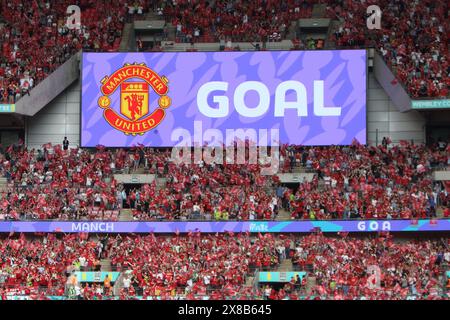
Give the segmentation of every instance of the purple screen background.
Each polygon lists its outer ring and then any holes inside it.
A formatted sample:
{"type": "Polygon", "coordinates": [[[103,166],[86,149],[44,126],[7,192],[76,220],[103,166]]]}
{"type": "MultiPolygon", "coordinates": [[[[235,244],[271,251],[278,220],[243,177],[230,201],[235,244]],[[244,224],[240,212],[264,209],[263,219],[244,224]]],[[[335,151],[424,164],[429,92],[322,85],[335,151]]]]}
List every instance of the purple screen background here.
{"type": "MultiPolygon", "coordinates": [[[[174,146],[179,141],[171,141],[171,133],[176,127],[190,130],[193,141],[194,121],[201,121],[203,132],[207,129],[213,128],[221,130],[225,138],[225,129],[279,129],[280,142],[301,145],[349,145],[355,137],[362,144],[366,144],[366,50],[324,50],[322,51],[273,51],[251,52],[193,52],[171,53],[83,53],[82,83],[81,132],[81,143],[83,147],[94,147],[99,144],[109,147],[124,147],[136,145],[140,143],[149,146],[174,146]],[[144,63],[161,76],[166,76],[169,80],[169,90],[168,95],[172,100],[171,106],[167,109],[166,116],[160,125],[141,136],[128,136],[110,126],[103,117],[103,111],[96,102],[101,96],[101,81],[105,76],[110,75],[125,64],[125,63],[144,63]],[[269,110],[263,116],[256,118],[244,118],[234,110],[233,99],[235,88],[244,81],[261,81],[268,87],[271,97],[269,110]],[[290,80],[301,81],[307,89],[308,109],[308,117],[297,117],[297,110],[291,109],[286,110],[284,118],[274,118],[275,90],[278,84],[290,80]],[[212,95],[227,95],[230,105],[230,111],[226,118],[209,118],[200,113],[197,106],[197,92],[201,85],[211,81],[224,81],[230,83],[227,93],[219,91],[210,94],[208,101],[211,106],[216,107],[212,100],[212,95]],[[324,80],[325,107],[336,106],[343,108],[339,117],[318,117],[313,114],[313,80],[324,80]]],[[[110,96],[112,102],[111,107],[120,115],[120,89],[110,96]]],[[[246,104],[250,108],[258,104],[257,92],[249,91],[245,98],[246,104]]],[[[159,96],[150,89],[150,112],[156,109],[159,96]]],[[[291,90],[287,95],[287,101],[294,101],[295,93],[291,90]]]]}

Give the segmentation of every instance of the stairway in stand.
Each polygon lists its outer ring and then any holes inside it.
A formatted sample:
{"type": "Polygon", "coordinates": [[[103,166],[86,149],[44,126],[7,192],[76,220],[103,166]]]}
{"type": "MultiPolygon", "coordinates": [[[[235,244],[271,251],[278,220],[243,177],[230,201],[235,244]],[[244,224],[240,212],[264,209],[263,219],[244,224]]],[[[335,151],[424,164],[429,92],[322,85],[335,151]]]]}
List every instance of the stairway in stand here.
{"type": "Polygon", "coordinates": [[[277,270],[279,272],[289,272],[293,270],[293,265],[291,259],[284,259],[278,267],[277,270]]]}
{"type": "Polygon", "coordinates": [[[309,295],[310,295],[313,289],[316,285],[316,277],[308,275],[306,281],[306,294],[309,295]]]}
{"type": "Polygon", "coordinates": [[[132,209],[122,209],[121,211],[120,209],[119,221],[133,221],[132,209]]]}
{"type": "Polygon", "coordinates": [[[253,274],[252,276],[248,276],[246,279],[246,281],[245,286],[248,287],[253,287],[254,285],[255,278],[253,274]]]}
{"type": "Polygon", "coordinates": [[[308,169],[304,167],[300,166],[294,166],[292,170],[293,173],[315,173],[315,170],[313,169],[308,169]]]}
{"type": "Polygon", "coordinates": [[[156,178],[156,189],[159,190],[163,189],[165,188],[167,183],[167,179],[165,178],[156,178]]]}
{"type": "Polygon", "coordinates": [[[146,169],[143,167],[139,167],[135,170],[133,170],[129,173],[133,175],[134,174],[144,174],[146,173],[146,169]]]}
{"type": "Polygon", "coordinates": [[[158,15],[155,11],[151,10],[145,15],[145,20],[148,21],[164,20],[164,17],[160,15],[158,15]]]}
{"type": "Polygon", "coordinates": [[[119,50],[121,52],[128,52],[134,49],[130,45],[130,39],[131,35],[134,31],[133,27],[134,29],[133,23],[126,23],[122,32],[122,38],[120,43],[119,50]]]}
{"type": "MultiPolygon", "coordinates": [[[[308,273],[307,272],[306,279],[306,288],[302,288],[300,292],[305,293],[308,295],[310,295],[312,291],[316,284],[316,277],[312,276],[308,273]]],[[[291,259],[284,259],[278,267],[276,271],[281,272],[289,272],[294,270],[294,268],[291,259]]]]}
{"type": "Polygon", "coordinates": [[[8,188],[8,183],[6,178],[4,177],[0,177],[0,192],[6,192],[8,188]]]}
{"type": "Polygon", "coordinates": [[[315,4],[313,7],[312,14],[312,18],[325,18],[326,16],[326,5],[324,4],[315,4]]]}
{"type": "Polygon", "coordinates": [[[102,259],[100,262],[101,267],[101,271],[104,272],[110,272],[112,271],[111,260],[112,259],[102,259]]]}
{"type": "Polygon", "coordinates": [[[279,211],[278,216],[277,214],[276,220],[283,220],[283,221],[287,220],[291,220],[291,216],[290,212],[282,208],[279,211]]]}

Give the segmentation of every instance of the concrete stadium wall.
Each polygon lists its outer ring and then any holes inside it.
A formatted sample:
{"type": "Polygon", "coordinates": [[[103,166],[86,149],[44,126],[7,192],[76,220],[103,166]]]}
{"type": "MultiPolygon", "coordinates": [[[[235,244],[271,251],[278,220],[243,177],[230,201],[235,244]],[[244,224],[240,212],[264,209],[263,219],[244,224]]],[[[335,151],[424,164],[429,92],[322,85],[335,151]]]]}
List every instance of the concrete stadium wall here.
{"type": "Polygon", "coordinates": [[[439,181],[450,181],[450,171],[435,171],[433,174],[433,176],[434,180],[439,181]]]}
{"type": "Polygon", "coordinates": [[[57,97],[61,95],[69,86],[79,79],[80,61],[81,53],[77,53],[56,70],[47,77],[34,88],[31,91],[30,95],[24,95],[16,104],[16,113],[28,116],[33,116],[57,97]]]}
{"type": "Polygon", "coordinates": [[[395,144],[402,140],[414,141],[414,143],[425,143],[425,127],[426,119],[417,111],[399,112],[397,108],[381,86],[375,78],[373,73],[369,73],[368,91],[367,98],[367,132],[368,142],[371,146],[376,144],[378,129],[378,144],[381,144],[383,136],[390,137],[393,143],[395,144]]]}
{"type": "Polygon", "coordinates": [[[278,173],[277,175],[282,183],[296,183],[303,182],[305,178],[308,182],[312,181],[313,177],[314,177],[314,173],[278,173]]]}
{"type": "Polygon", "coordinates": [[[77,80],[56,98],[32,117],[27,117],[25,124],[25,141],[28,146],[34,148],[40,148],[44,144],[50,142],[53,144],[61,144],[66,135],[72,147],[80,144],[80,93],[81,89],[80,85],[80,81],[77,80]]]}
{"type": "MultiPolygon", "coordinates": [[[[40,147],[44,144],[50,142],[54,144],[62,142],[64,136],[67,136],[72,146],[79,145],[80,141],[80,94],[81,86],[78,80],[60,95],[40,111],[34,117],[28,117],[26,123],[26,142],[29,147],[40,147]]],[[[368,144],[375,145],[377,138],[377,128],[379,145],[384,136],[389,136],[394,144],[400,140],[414,140],[415,143],[425,143],[425,120],[419,112],[415,111],[400,113],[389,98],[375,78],[373,73],[369,73],[367,105],[367,114],[368,144]]]]}
{"type": "Polygon", "coordinates": [[[155,179],[155,174],[115,174],[114,177],[117,182],[127,184],[148,184],[152,183],[155,179]]]}

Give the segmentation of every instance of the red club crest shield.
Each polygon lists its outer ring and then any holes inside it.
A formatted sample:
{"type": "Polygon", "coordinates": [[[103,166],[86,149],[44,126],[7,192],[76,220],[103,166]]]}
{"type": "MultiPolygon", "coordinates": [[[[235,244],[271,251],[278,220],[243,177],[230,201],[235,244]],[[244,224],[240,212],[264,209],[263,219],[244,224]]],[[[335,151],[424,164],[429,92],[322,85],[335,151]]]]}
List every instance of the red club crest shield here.
{"type": "Polygon", "coordinates": [[[161,123],[165,116],[165,110],[171,105],[171,99],[167,96],[168,90],[168,78],[159,75],[144,64],[135,64],[126,64],[111,75],[105,77],[102,81],[101,91],[103,94],[98,100],[98,106],[104,110],[103,115],[106,121],[114,128],[126,134],[141,135],[153,129],[161,123]],[[159,96],[158,107],[151,114],[150,101],[150,94],[151,90],[159,96]],[[119,110],[113,109],[112,104],[117,108],[117,103],[120,107],[119,110]],[[120,87],[120,94],[115,93],[120,87]]]}

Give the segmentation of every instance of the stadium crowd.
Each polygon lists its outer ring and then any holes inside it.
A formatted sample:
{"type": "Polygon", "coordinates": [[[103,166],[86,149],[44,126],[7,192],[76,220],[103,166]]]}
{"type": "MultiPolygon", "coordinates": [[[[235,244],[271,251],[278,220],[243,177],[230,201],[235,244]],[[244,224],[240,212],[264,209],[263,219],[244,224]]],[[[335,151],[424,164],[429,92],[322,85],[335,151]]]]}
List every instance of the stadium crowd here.
{"type": "Polygon", "coordinates": [[[321,299],[342,300],[346,299],[389,300],[420,299],[449,299],[445,292],[448,291],[450,281],[446,277],[444,273],[450,262],[450,253],[448,249],[448,239],[430,240],[394,241],[393,237],[388,233],[372,238],[357,238],[349,237],[348,233],[341,233],[339,237],[326,237],[321,232],[302,237],[292,237],[285,240],[285,252],[279,253],[291,259],[296,270],[303,270],[315,280],[307,293],[306,289],[307,281],[293,279],[281,289],[277,290],[264,288],[263,296],[268,299],[297,299],[301,297],[321,299]]]}
{"type": "MultiPolygon", "coordinates": [[[[1,172],[10,181],[9,188],[0,193],[0,219],[105,219],[113,217],[117,218],[117,210],[124,208],[133,208],[137,220],[187,218],[192,215],[196,218],[208,218],[203,215],[212,212],[212,205],[225,205],[225,201],[238,200],[242,203],[250,202],[264,211],[272,205],[269,201],[276,202],[275,195],[271,198],[257,189],[265,183],[265,178],[259,174],[257,165],[251,166],[229,165],[212,168],[200,165],[178,166],[170,161],[171,154],[170,150],[163,151],[151,149],[138,148],[133,153],[122,149],[113,151],[100,148],[93,153],[80,149],[63,150],[60,145],[51,148],[51,153],[44,147],[43,151],[28,150],[21,145],[8,147],[0,156],[1,172]],[[143,185],[143,187],[126,191],[113,177],[113,173],[127,173],[145,166],[148,173],[158,173],[167,177],[168,181],[166,188],[158,189],[155,182],[143,185]],[[186,176],[187,172],[192,173],[191,177],[186,176]]],[[[242,207],[237,207],[233,212],[221,214],[220,218],[247,219],[242,207]]],[[[264,218],[273,219],[275,213],[271,210],[264,218]]]]}
{"type": "MultiPolygon", "coordinates": [[[[327,17],[342,21],[331,35],[330,40],[340,48],[375,47],[381,54],[401,82],[413,97],[447,97],[449,93],[449,76],[450,68],[448,58],[448,9],[447,2],[429,0],[412,2],[399,0],[395,1],[387,0],[373,2],[342,0],[320,2],[327,5],[327,17]],[[367,7],[371,4],[378,5],[381,9],[382,24],[379,30],[367,29],[367,7]]],[[[285,39],[292,22],[302,18],[311,18],[313,6],[320,1],[263,1],[248,3],[241,1],[215,1],[213,7],[200,3],[188,1],[162,1],[164,8],[162,12],[167,22],[176,27],[177,42],[207,42],[220,41],[224,43],[241,41],[254,42],[279,41],[285,39]]],[[[324,49],[323,40],[303,39],[294,38],[293,43],[294,49],[324,49]]],[[[229,50],[233,46],[227,44],[229,50]]]]}
{"type": "MultiPolygon", "coordinates": [[[[13,0],[9,1],[2,1],[0,5],[0,16],[5,23],[0,23],[0,102],[14,103],[55,70],[77,52],[81,50],[90,51],[117,51],[120,44],[122,31],[127,13],[126,1],[100,1],[84,0],[76,1],[82,12],[80,26],[75,25],[69,28],[67,24],[67,20],[74,25],[76,20],[69,18],[74,12],[67,13],[68,6],[74,5],[73,1],[65,0],[30,1],[13,0]]],[[[130,12],[134,12],[134,6],[130,6],[130,12]]]]}
{"type": "Polygon", "coordinates": [[[167,165],[167,171],[163,173],[167,180],[165,188],[157,190],[155,185],[144,185],[141,189],[131,191],[129,195],[130,205],[133,210],[133,214],[136,219],[189,219],[224,220],[275,219],[278,213],[278,200],[273,190],[273,182],[277,177],[267,177],[260,174],[260,165],[248,165],[230,164],[220,165],[202,163],[188,165],[184,164],[178,165],[172,162],[167,165]]]}
{"type": "MultiPolygon", "coordinates": [[[[118,51],[124,23],[133,19],[142,19],[145,12],[152,9],[176,28],[176,38],[180,41],[194,42],[229,41],[278,41],[286,38],[292,21],[311,17],[313,6],[319,1],[260,1],[256,2],[234,1],[214,1],[214,7],[203,1],[168,0],[164,1],[100,1],[83,0],[77,2],[83,14],[80,28],[69,29],[65,23],[70,15],[66,11],[71,2],[50,0],[44,2],[32,1],[29,6],[18,0],[1,2],[1,17],[6,22],[0,25],[0,101],[10,103],[18,100],[75,53],[82,49],[86,51],[118,51]]],[[[339,19],[344,22],[332,33],[331,40],[340,48],[362,47],[376,47],[413,97],[445,97],[449,95],[448,30],[448,10],[446,1],[427,0],[414,2],[385,0],[376,2],[382,9],[382,28],[378,30],[366,30],[366,10],[369,3],[340,0],[327,3],[327,16],[333,19],[339,19]]],[[[324,49],[323,39],[317,43],[311,39],[294,39],[293,48],[324,49]]]]}
{"type": "Polygon", "coordinates": [[[449,79],[450,67],[448,59],[448,39],[449,33],[448,2],[428,0],[420,1],[386,0],[371,2],[358,2],[347,0],[340,0],[329,3],[328,10],[329,15],[332,19],[336,17],[345,22],[334,33],[331,38],[340,48],[363,47],[376,47],[401,82],[413,97],[447,97],[449,93],[449,79]],[[381,30],[369,30],[367,26],[366,11],[369,4],[375,4],[381,8],[381,30]]]}
{"type": "Polygon", "coordinates": [[[449,161],[448,145],[442,148],[411,144],[403,141],[400,145],[389,147],[386,141],[378,147],[369,147],[357,144],[345,147],[320,147],[282,146],[280,152],[281,167],[285,173],[299,169],[313,173],[313,179],[300,182],[297,191],[282,186],[277,175],[267,176],[261,174],[261,164],[228,164],[209,164],[202,162],[189,164],[177,164],[172,161],[171,150],[138,147],[130,150],[99,147],[95,151],[76,148],[65,150],[59,146],[44,145],[43,150],[29,150],[22,144],[14,145],[0,151],[0,170],[10,183],[0,193],[0,219],[14,220],[35,219],[58,219],[67,220],[88,219],[117,220],[121,210],[130,209],[135,220],[179,220],[195,219],[218,220],[275,220],[282,209],[288,211],[293,219],[333,219],[366,218],[390,219],[431,218],[436,217],[438,207],[442,207],[444,216],[449,216],[449,187],[431,180],[432,168],[447,168],[449,161]],[[157,185],[156,181],[133,188],[126,188],[114,179],[114,173],[129,173],[137,170],[165,178],[165,186],[157,185]]]}
{"type": "Polygon", "coordinates": [[[418,299],[448,299],[444,269],[450,262],[450,253],[444,239],[396,241],[388,234],[381,234],[377,237],[359,239],[343,234],[337,237],[327,237],[317,232],[306,236],[261,234],[233,233],[202,235],[194,232],[187,235],[164,236],[160,235],[130,236],[112,235],[97,239],[86,234],[59,235],[51,234],[34,235],[28,238],[23,235],[12,234],[0,240],[0,296],[5,299],[12,295],[29,296],[34,299],[42,299],[46,296],[53,295],[81,299],[104,299],[116,295],[123,299],[145,298],[174,299],[182,297],[189,299],[240,299],[253,298],[280,299],[404,299],[409,296],[418,299]],[[254,275],[255,270],[275,270],[284,259],[291,260],[296,269],[305,272],[302,279],[292,279],[278,290],[267,288],[263,282],[258,286],[248,285],[248,277],[254,275]],[[91,285],[73,275],[75,271],[99,270],[100,258],[110,258],[113,269],[122,272],[122,280],[115,283],[106,277],[91,285]],[[112,289],[118,282],[119,288],[112,289]]]}
{"type": "Polygon", "coordinates": [[[84,234],[61,235],[49,234],[36,236],[28,239],[22,234],[14,236],[13,232],[9,237],[0,240],[0,296],[17,294],[42,298],[44,294],[62,296],[80,293],[85,299],[99,298],[112,295],[110,281],[99,290],[97,285],[82,284],[82,279],[77,279],[73,271],[100,271],[100,258],[109,257],[114,270],[126,272],[120,296],[126,299],[135,295],[168,297],[177,294],[189,296],[206,295],[206,289],[214,291],[213,296],[233,295],[244,287],[246,279],[254,270],[275,267],[278,263],[278,257],[275,250],[275,239],[269,234],[253,239],[247,234],[206,235],[201,237],[199,233],[191,234],[185,237],[173,236],[167,237],[150,235],[146,236],[114,236],[95,239],[84,234]]]}
{"type": "Polygon", "coordinates": [[[277,266],[279,261],[275,249],[275,239],[269,233],[253,239],[246,233],[230,234],[202,235],[198,233],[192,233],[184,237],[177,236],[163,237],[151,235],[143,237],[118,237],[110,240],[112,265],[116,267],[125,268],[132,271],[127,276],[131,281],[131,285],[122,289],[121,296],[126,297],[136,295],[145,297],[152,296],[170,297],[178,294],[185,295],[189,299],[198,296],[210,294],[217,298],[234,295],[246,288],[245,284],[248,276],[253,274],[255,270],[268,270],[277,266]]]}
{"type": "Polygon", "coordinates": [[[196,1],[161,1],[162,13],[166,21],[176,27],[176,33],[177,41],[186,42],[217,42],[224,39],[228,39],[234,42],[277,41],[285,39],[292,21],[311,16],[314,1],[270,1],[215,1],[213,6],[203,1],[197,2],[196,1]]]}
{"type": "Polygon", "coordinates": [[[403,219],[436,217],[436,210],[438,205],[446,207],[449,203],[449,196],[448,191],[442,183],[433,183],[430,173],[432,168],[447,168],[449,161],[448,148],[428,147],[421,145],[413,145],[403,140],[400,145],[389,147],[387,138],[379,147],[368,147],[356,144],[350,147],[344,147],[306,148],[298,146],[288,146],[282,154],[286,154],[285,171],[292,170],[296,164],[317,173],[311,182],[306,181],[300,184],[297,190],[284,189],[278,190],[278,196],[283,197],[282,206],[291,212],[292,218],[309,219],[376,218],[380,219],[403,218],[403,219]]]}
{"type": "Polygon", "coordinates": [[[39,288],[44,289],[46,294],[53,295],[64,295],[65,291],[65,284],[67,280],[67,274],[73,271],[80,259],[86,265],[86,269],[94,270],[99,268],[99,263],[98,247],[95,242],[87,240],[87,236],[80,234],[65,235],[62,239],[53,234],[49,234],[31,239],[27,239],[24,234],[16,235],[12,231],[8,238],[2,238],[0,241],[0,250],[1,254],[0,263],[0,295],[4,295],[8,292],[20,292],[21,295],[39,295],[39,288]]]}

